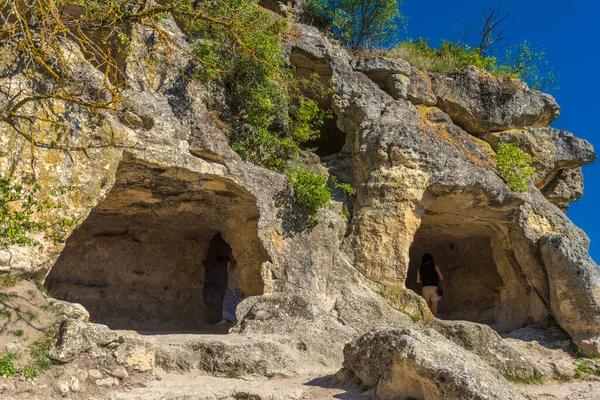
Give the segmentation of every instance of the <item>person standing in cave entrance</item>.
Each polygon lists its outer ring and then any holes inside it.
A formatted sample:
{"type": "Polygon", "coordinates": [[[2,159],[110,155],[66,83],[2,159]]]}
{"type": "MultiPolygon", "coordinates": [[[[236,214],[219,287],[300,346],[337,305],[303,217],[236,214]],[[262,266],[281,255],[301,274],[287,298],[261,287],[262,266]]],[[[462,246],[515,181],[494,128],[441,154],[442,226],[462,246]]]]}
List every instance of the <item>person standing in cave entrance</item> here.
{"type": "Polygon", "coordinates": [[[236,273],[237,263],[233,255],[233,251],[230,247],[228,250],[227,275],[227,285],[223,297],[223,308],[222,315],[223,319],[217,324],[225,324],[233,322],[235,319],[235,315],[237,304],[244,296],[243,292],[239,289],[236,278],[236,273]]]}
{"type": "Polygon", "coordinates": [[[439,282],[443,280],[443,276],[438,266],[434,262],[433,258],[430,254],[426,253],[422,257],[421,264],[417,272],[417,284],[422,284],[422,296],[426,301],[430,309],[434,316],[437,316],[438,305],[441,300],[441,297],[439,287],[439,282]]]}

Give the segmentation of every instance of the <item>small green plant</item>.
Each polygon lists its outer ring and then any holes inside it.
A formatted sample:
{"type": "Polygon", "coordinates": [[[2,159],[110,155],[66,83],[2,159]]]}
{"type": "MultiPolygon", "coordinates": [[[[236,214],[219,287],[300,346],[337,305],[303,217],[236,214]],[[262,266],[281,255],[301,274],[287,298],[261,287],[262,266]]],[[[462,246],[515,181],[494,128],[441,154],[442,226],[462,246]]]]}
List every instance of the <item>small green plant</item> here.
{"type": "Polygon", "coordinates": [[[508,381],[516,383],[531,384],[543,385],[545,381],[543,377],[538,375],[533,375],[524,377],[506,373],[507,374],[502,374],[504,378],[508,381]]]}
{"type": "Polygon", "coordinates": [[[0,312],[0,316],[1,314],[4,318],[9,319],[10,319],[12,314],[11,311],[7,310],[4,310],[0,312]]]}
{"type": "Polygon", "coordinates": [[[56,306],[53,302],[46,302],[40,306],[40,309],[44,311],[52,311],[56,310],[57,307],[56,306]]]}
{"type": "Polygon", "coordinates": [[[229,378],[236,379],[240,379],[243,375],[242,371],[240,369],[236,368],[232,369],[227,372],[227,377],[229,378]]]}
{"type": "Polygon", "coordinates": [[[422,316],[418,314],[412,314],[407,312],[403,312],[413,321],[411,322],[415,322],[415,323],[421,320],[422,318],[422,316]]]}
{"type": "Polygon", "coordinates": [[[567,350],[573,357],[578,358],[583,356],[583,353],[579,347],[572,341],[571,341],[568,346],[567,350]]]}
{"type": "Polygon", "coordinates": [[[500,176],[511,190],[522,192],[528,190],[527,184],[528,178],[535,172],[531,166],[532,162],[532,156],[521,150],[518,143],[511,143],[501,142],[498,146],[496,158],[496,170],[500,176]]]}
{"type": "Polygon", "coordinates": [[[575,370],[575,375],[574,373],[575,378],[581,379],[581,378],[585,377],[586,374],[600,375],[600,367],[596,367],[589,364],[594,360],[584,359],[578,365],[575,370]]]}
{"type": "Polygon", "coordinates": [[[342,207],[341,214],[342,216],[347,218],[351,218],[351,213],[347,205],[345,203],[342,207]]]}
{"type": "Polygon", "coordinates": [[[36,311],[28,311],[21,314],[23,315],[29,319],[31,320],[35,320],[38,318],[39,318],[40,313],[36,311]]]}
{"type": "Polygon", "coordinates": [[[523,394],[525,393],[521,394],[524,395],[522,396],[526,398],[524,399],[530,400],[534,400],[534,399],[531,395],[527,394],[523,394]]]}
{"type": "Polygon", "coordinates": [[[53,361],[47,356],[50,348],[50,344],[53,338],[54,334],[53,330],[49,330],[44,333],[44,335],[37,338],[29,347],[29,352],[31,356],[31,361],[21,369],[20,373],[26,378],[31,379],[36,379],[42,371],[46,370],[53,365],[53,361]]]}
{"type": "Polygon", "coordinates": [[[18,337],[22,337],[24,334],[24,330],[20,329],[18,329],[13,331],[13,335],[17,336],[18,337]]]}
{"type": "Polygon", "coordinates": [[[15,275],[2,275],[4,276],[0,276],[0,287],[14,287],[21,279],[21,278],[15,275]]]}
{"type": "Polygon", "coordinates": [[[300,204],[308,210],[313,213],[319,209],[326,206],[331,200],[331,191],[327,184],[327,177],[317,172],[309,171],[305,167],[299,166],[288,171],[287,175],[290,181],[296,198],[300,204]]]}
{"type": "Polygon", "coordinates": [[[35,281],[35,284],[37,288],[40,292],[44,294],[47,293],[47,288],[44,286],[43,282],[39,281],[35,281]]]}
{"type": "Polygon", "coordinates": [[[34,380],[38,378],[40,374],[40,369],[35,362],[31,362],[22,367],[22,368],[20,372],[23,377],[29,380],[34,380]]]}
{"type": "Polygon", "coordinates": [[[356,190],[349,183],[339,182],[337,178],[334,175],[330,176],[330,180],[334,188],[341,191],[346,195],[349,197],[357,195],[356,194],[356,190]]]}
{"type": "Polygon", "coordinates": [[[7,353],[3,354],[0,354],[0,376],[13,376],[16,372],[14,367],[13,362],[17,358],[16,354],[12,353],[7,353]]]}
{"type": "Polygon", "coordinates": [[[0,302],[4,303],[8,303],[11,299],[13,296],[9,294],[0,293],[0,302]]]}

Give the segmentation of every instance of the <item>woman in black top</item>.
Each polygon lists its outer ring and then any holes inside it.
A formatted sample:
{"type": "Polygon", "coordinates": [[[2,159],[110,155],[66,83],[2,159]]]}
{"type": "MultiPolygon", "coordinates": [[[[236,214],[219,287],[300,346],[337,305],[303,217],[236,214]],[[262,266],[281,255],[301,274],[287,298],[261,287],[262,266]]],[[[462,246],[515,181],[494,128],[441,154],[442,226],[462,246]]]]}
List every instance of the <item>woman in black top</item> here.
{"type": "Polygon", "coordinates": [[[441,302],[441,297],[438,292],[439,282],[443,280],[443,276],[438,266],[434,263],[433,258],[430,254],[426,253],[422,256],[422,261],[417,273],[417,284],[422,284],[422,294],[434,316],[437,316],[437,311],[440,300],[441,302]]]}

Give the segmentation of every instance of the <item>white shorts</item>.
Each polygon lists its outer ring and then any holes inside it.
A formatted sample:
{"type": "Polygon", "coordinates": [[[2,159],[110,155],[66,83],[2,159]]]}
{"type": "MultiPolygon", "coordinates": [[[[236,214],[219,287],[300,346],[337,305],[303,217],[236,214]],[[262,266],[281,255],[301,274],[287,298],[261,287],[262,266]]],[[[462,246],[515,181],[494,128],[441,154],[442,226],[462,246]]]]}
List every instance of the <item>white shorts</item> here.
{"type": "Polygon", "coordinates": [[[422,288],[422,296],[427,302],[440,301],[441,301],[441,297],[438,293],[438,286],[425,286],[423,287],[422,288]]]}

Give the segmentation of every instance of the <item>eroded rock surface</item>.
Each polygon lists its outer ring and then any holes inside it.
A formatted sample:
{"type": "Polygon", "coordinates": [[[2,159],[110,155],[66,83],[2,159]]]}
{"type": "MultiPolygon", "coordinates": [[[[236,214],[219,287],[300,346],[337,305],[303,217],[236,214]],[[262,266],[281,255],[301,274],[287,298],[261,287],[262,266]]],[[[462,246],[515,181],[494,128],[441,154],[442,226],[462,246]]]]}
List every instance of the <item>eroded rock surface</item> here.
{"type": "Polygon", "coordinates": [[[437,105],[451,116],[456,123],[471,134],[477,134],[514,129],[528,126],[537,127],[547,126],[559,116],[560,109],[553,97],[547,94],[529,89],[526,84],[518,80],[509,78],[501,79],[474,67],[467,67],[464,73],[433,76],[433,89],[438,100],[437,105]]]}
{"type": "MultiPolygon", "coordinates": [[[[308,212],[297,203],[286,176],[243,161],[228,145],[228,129],[208,107],[227,107],[221,92],[198,81],[182,81],[167,70],[146,71],[135,61],[146,54],[142,43],[153,38],[146,29],[134,29],[134,50],[126,62],[131,83],[126,109],[101,117],[127,146],[70,154],[52,150],[36,153],[32,164],[31,146],[0,123],[0,147],[13,149],[0,154],[0,171],[25,184],[35,181],[47,190],[76,186],[59,199],[64,208],[42,218],[66,218],[75,222],[58,241],[51,228],[37,236],[43,247],[12,246],[0,249],[0,272],[44,279],[58,297],[83,304],[95,322],[126,329],[204,329],[220,317],[219,302],[206,300],[207,263],[218,269],[219,251],[210,247],[217,236],[231,247],[238,263],[237,279],[247,298],[237,308],[237,323],[227,338],[188,337],[161,343],[159,336],[120,340],[111,329],[82,322],[88,317],[83,311],[60,306],[65,316],[51,352],[53,359],[68,363],[88,356],[110,361],[109,373],[119,366],[143,374],[159,368],[217,374],[278,375],[307,373],[318,366],[323,373],[339,368],[346,343],[345,365],[382,398],[405,396],[427,398],[520,399],[499,373],[525,377],[555,373],[516,351],[490,328],[504,333],[554,318],[587,355],[599,354],[600,271],[587,253],[589,239],[557,208],[581,196],[581,166],[596,159],[591,145],[569,133],[547,127],[560,113],[553,97],[530,89],[521,81],[499,78],[471,67],[462,74],[427,74],[398,59],[372,58],[355,60],[315,29],[297,24],[285,48],[300,77],[315,73],[332,84],[334,94],[319,103],[335,112],[334,121],[323,129],[323,158],[306,153],[301,160],[312,168],[351,184],[357,196],[339,196],[317,214],[319,224],[311,227],[308,212]],[[519,140],[535,159],[535,183],[524,193],[510,191],[494,169],[498,142],[519,140]],[[414,276],[422,252],[431,252],[449,278],[441,317],[472,322],[436,321],[415,291],[414,276]],[[343,217],[343,206],[352,213],[343,217]]],[[[94,137],[93,117],[77,107],[62,110],[64,119],[78,122],[72,140],[94,137]]],[[[100,84],[97,70],[75,48],[64,50],[77,60],[77,74],[89,77],[90,87],[100,84]]],[[[173,20],[164,22],[178,44],[188,45],[173,20]]],[[[119,380],[102,372],[94,379],[112,387],[119,380]]]]}
{"type": "Polygon", "coordinates": [[[354,372],[366,388],[375,388],[375,394],[378,399],[414,398],[427,400],[456,398],[461,399],[525,399],[519,393],[509,387],[503,377],[476,356],[463,349],[432,330],[415,331],[416,330],[385,330],[368,333],[344,348],[344,367],[354,372]]]}

